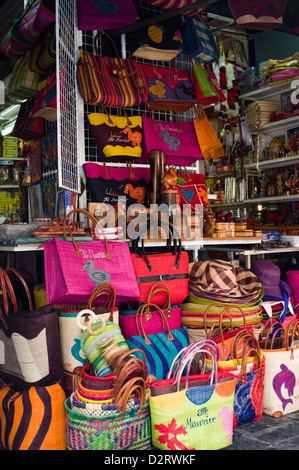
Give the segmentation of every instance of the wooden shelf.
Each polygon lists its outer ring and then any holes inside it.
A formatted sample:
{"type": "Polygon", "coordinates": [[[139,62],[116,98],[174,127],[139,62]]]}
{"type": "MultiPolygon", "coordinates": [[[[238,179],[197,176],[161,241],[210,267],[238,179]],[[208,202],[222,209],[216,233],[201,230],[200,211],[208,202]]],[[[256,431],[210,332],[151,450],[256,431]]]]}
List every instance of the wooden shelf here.
{"type": "Polygon", "coordinates": [[[239,100],[248,100],[253,101],[261,99],[264,100],[277,101],[277,96],[285,92],[292,91],[291,82],[297,78],[292,76],[292,80],[284,83],[274,85],[269,85],[243,94],[239,96],[239,100]]]}
{"type": "Polygon", "coordinates": [[[289,118],[276,121],[270,122],[259,128],[251,132],[253,134],[268,134],[273,136],[277,136],[278,135],[282,132],[286,133],[286,130],[291,129],[297,125],[299,124],[299,115],[296,115],[289,118]]]}
{"type": "Polygon", "coordinates": [[[255,169],[258,167],[262,169],[273,168],[277,168],[281,167],[294,165],[299,164],[299,155],[293,155],[291,156],[276,159],[260,161],[261,162],[256,162],[244,165],[245,170],[246,169],[255,169]]]}
{"type": "Polygon", "coordinates": [[[254,204],[269,203],[267,204],[284,202],[286,203],[299,201],[299,194],[293,194],[295,195],[283,196],[263,197],[250,199],[246,199],[242,201],[238,202],[235,202],[231,203],[231,202],[220,204],[214,204],[210,207],[213,209],[227,207],[234,207],[239,206],[243,204],[254,204]]]}

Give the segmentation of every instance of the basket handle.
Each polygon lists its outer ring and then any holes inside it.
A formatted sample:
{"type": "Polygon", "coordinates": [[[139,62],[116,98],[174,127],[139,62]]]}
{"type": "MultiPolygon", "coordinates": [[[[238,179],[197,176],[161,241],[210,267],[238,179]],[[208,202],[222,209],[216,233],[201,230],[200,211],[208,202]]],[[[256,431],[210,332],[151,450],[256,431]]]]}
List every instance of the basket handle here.
{"type": "Polygon", "coordinates": [[[299,320],[297,319],[293,319],[285,328],[284,334],[283,347],[285,347],[287,351],[288,349],[289,351],[289,346],[291,345],[292,356],[293,355],[294,343],[294,341],[295,333],[298,339],[299,327],[299,320]],[[289,338],[290,339],[292,340],[290,342],[289,338]],[[291,337],[290,335],[291,332],[291,337]]]}
{"type": "Polygon", "coordinates": [[[67,222],[68,231],[74,245],[75,246],[76,256],[81,257],[81,254],[78,248],[78,246],[74,239],[71,229],[70,224],[70,216],[76,213],[81,213],[86,216],[94,223],[94,224],[96,228],[97,224],[101,231],[104,238],[106,249],[106,259],[111,259],[111,254],[110,256],[108,245],[108,241],[106,236],[101,226],[95,217],[87,211],[83,209],[74,209],[68,213],[64,220],[63,230],[64,234],[64,238],[66,242],[67,241],[66,234],[66,224],[67,222]]]}
{"type": "Polygon", "coordinates": [[[140,377],[131,379],[125,384],[123,386],[114,401],[118,404],[118,412],[122,411],[121,419],[123,419],[126,411],[126,407],[130,396],[135,390],[139,397],[139,401],[140,401],[138,413],[139,413],[144,405],[145,401],[145,382],[140,377]]]}
{"type": "Polygon", "coordinates": [[[254,348],[260,353],[260,346],[257,339],[256,338],[253,333],[252,333],[248,330],[240,330],[234,338],[232,344],[231,353],[232,359],[236,359],[239,364],[238,349],[242,340],[244,341],[243,348],[243,353],[247,347],[252,343],[254,348]]]}
{"type": "MultiPolygon", "coordinates": [[[[166,316],[167,318],[171,318],[171,311],[172,313],[171,307],[171,303],[170,292],[169,288],[166,283],[162,281],[158,281],[152,286],[148,295],[146,303],[150,303],[152,302],[152,298],[156,293],[161,292],[166,292],[167,296],[167,299],[164,308],[166,311],[166,316]]],[[[150,310],[148,309],[146,312],[147,319],[151,318],[150,310]]]]}
{"type": "MultiPolygon", "coordinates": [[[[139,349],[133,349],[125,351],[118,357],[116,365],[114,367],[115,375],[118,376],[120,372],[122,363],[127,357],[128,359],[126,362],[125,360],[124,367],[128,361],[132,358],[132,354],[136,353],[137,352],[141,352],[143,355],[143,361],[145,364],[146,359],[144,351],[143,351],[139,349]]],[[[137,362],[141,360],[136,357],[133,357],[135,362],[137,362]]]]}
{"type": "Polygon", "coordinates": [[[160,315],[162,319],[162,323],[164,320],[167,327],[168,333],[167,337],[169,341],[173,341],[174,339],[173,334],[172,334],[166,317],[162,310],[156,305],[151,303],[148,303],[141,305],[138,309],[136,313],[136,324],[138,331],[139,335],[141,335],[140,328],[139,329],[138,318],[140,314],[140,317],[139,319],[142,332],[146,344],[151,344],[151,343],[148,337],[145,333],[143,324],[142,320],[142,316],[144,312],[146,307],[154,307],[156,311],[157,310],[160,315]]]}
{"type": "Polygon", "coordinates": [[[253,347],[243,351],[242,361],[241,372],[239,378],[240,383],[243,384],[247,383],[247,377],[246,366],[247,360],[250,354],[253,352],[255,357],[257,357],[258,369],[261,369],[261,356],[259,352],[256,348],[253,347]]]}
{"type": "Polygon", "coordinates": [[[92,310],[93,308],[93,303],[95,299],[103,295],[107,295],[107,299],[106,303],[103,307],[109,309],[110,311],[109,321],[113,321],[113,315],[116,303],[116,294],[114,286],[110,283],[102,283],[94,288],[89,299],[88,300],[87,305],[87,309],[92,310]]]}
{"type": "Polygon", "coordinates": [[[33,311],[33,303],[31,294],[27,284],[25,280],[19,271],[18,271],[14,268],[8,268],[6,272],[8,273],[10,272],[14,273],[21,282],[25,290],[27,297],[29,305],[29,310],[32,311],[33,311]]]}
{"type": "MultiPolygon", "coordinates": [[[[223,313],[225,312],[226,308],[221,304],[210,304],[206,309],[204,313],[203,321],[204,329],[205,327],[206,336],[209,337],[209,333],[207,327],[207,319],[209,311],[212,307],[220,307],[224,309],[222,312],[223,313]]],[[[230,318],[231,329],[233,329],[232,319],[230,315],[228,315],[230,318]]],[[[215,322],[217,325],[218,320],[214,321],[211,328],[214,328],[215,326],[215,322]]]]}
{"type": "Polygon", "coordinates": [[[139,380],[145,380],[146,376],[144,372],[144,363],[142,364],[140,360],[139,361],[134,363],[128,364],[122,369],[120,373],[116,378],[113,385],[113,389],[111,393],[111,398],[115,398],[118,394],[124,384],[128,382],[130,376],[134,373],[136,377],[130,377],[139,380]],[[143,374],[139,375],[141,373],[143,374]],[[138,376],[136,373],[137,372],[138,376]]]}

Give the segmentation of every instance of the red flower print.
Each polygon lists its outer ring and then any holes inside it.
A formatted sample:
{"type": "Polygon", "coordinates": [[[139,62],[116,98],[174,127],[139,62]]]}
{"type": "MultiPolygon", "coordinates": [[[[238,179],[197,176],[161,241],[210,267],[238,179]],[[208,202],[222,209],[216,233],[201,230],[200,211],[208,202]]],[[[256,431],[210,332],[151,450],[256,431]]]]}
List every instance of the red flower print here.
{"type": "Polygon", "coordinates": [[[163,444],[167,444],[168,449],[173,450],[177,450],[177,448],[181,450],[195,450],[193,449],[189,449],[185,446],[177,439],[177,435],[183,434],[184,435],[188,433],[183,426],[176,427],[177,425],[174,417],[171,422],[167,426],[163,424],[158,425],[154,425],[154,428],[162,434],[158,437],[158,441],[163,444]]]}

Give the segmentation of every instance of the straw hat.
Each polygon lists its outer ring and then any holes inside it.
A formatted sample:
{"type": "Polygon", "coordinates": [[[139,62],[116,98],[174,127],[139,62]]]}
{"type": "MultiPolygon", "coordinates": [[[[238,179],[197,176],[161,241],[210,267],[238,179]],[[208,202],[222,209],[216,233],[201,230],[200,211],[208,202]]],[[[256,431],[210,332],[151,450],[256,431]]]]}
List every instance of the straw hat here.
{"type": "Polygon", "coordinates": [[[284,289],[289,297],[291,290],[287,283],[281,280],[281,273],[280,269],[277,265],[272,262],[265,260],[258,260],[253,263],[251,269],[252,273],[256,276],[261,283],[263,288],[265,297],[272,297],[275,299],[281,298],[280,299],[284,298],[282,289],[284,289]]]}
{"type": "Polygon", "coordinates": [[[229,262],[221,260],[206,261],[194,262],[191,266],[189,277],[189,284],[192,292],[196,291],[219,297],[247,298],[252,300],[260,295],[262,287],[261,283],[253,272],[240,266],[236,266],[229,262]]]}

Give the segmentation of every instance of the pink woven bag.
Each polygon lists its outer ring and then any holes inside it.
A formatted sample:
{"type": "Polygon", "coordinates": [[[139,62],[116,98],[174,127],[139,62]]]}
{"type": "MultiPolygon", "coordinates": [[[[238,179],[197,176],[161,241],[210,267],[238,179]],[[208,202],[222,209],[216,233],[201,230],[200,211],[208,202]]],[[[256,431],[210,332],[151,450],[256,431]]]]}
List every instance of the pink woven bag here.
{"type": "MultiPolygon", "coordinates": [[[[70,216],[78,211],[91,219],[96,226],[97,220],[90,213],[82,209],[75,209],[67,215],[66,219],[72,242],[61,240],[55,238],[44,245],[45,280],[48,303],[56,305],[81,305],[87,303],[95,286],[103,282],[109,282],[114,285],[116,296],[116,304],[137,299],[140,294],[128,244],[108,241],[103,231],[104,240],[76,243],[71,232],[69,221],[70,216]]],[[[94,302],[100,304],[107,299],[101,296],[94,302]]]]}
{"type": "MultiPolygon", "coordinates": [[[[148,296],[146,304],[155,303],[155,295],[159,292],[166,292],[166,302],[165,306],[162,310],[166,317],[171,330],[181,328],[181,307],[177,305],[171,305],[171,298],[168,286],[163,282],[157,282],[152,287],[148,296]]],[[[120,311],[119,322],[123,336],[127,338],[134,336],[138,336],[141,328],[141,320],[140,315],[137,314],[137,310],[132,311],[124,311],[120,311]]],[[[158,311],[147,307],[144,314],[145,319],[143,322],[144,330],[147,335],[156,334],[165,331],[161,316],[158,311]]]]}

